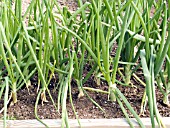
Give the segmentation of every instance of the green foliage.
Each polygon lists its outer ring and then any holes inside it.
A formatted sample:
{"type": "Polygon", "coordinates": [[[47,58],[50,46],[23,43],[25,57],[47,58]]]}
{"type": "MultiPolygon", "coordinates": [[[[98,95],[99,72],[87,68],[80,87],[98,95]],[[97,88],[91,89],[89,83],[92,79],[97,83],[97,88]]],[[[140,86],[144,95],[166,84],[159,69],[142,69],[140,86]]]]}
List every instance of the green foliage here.
{"type": "MultiPolygon", "coordinates": [[[[71,93],[71,81],[74,79],[77,83],[79,93],[79,97],[86,95],[96,105],[103,111],[103,109],[92,99],[88,95],[85,89],[108,94],[108,100],[114,102],[117,100],[131,127],[133,127],[128,115],[123,104],[125,104],[136,119],[141,127],[145,127],[142,123],[137,113],[135,112],[126,98],[117,87],[118,84],[132,86],[131,77],[135,76],[142,84],[146,85],[146,92],[142,101],[142,109],[144,102],[148,101],[152,125],[153,128],[155,127],[154,116],[155,116],[160,127],[165,127],[162,122],[156,105],[155,86],[158,86],[164,96],[163,100],[165,104],[169,106],[168,97],[170,93],[170,28],[170,24],[168,20],[170,14],[166,1],[160,0],[143,1],[143,0],[91,0],[88,2],[78,0],[79,7],[75,12],[71,12],[67,7],[60,8],[56,0],[32,0],[27,8],[26,12],[22,12],[22,0],[15,0],[15,9],[12,9],[12,3],[6,0],[0,1],[0,84],[0,98],[5,90],[5,102],[8,102],[8,95],[12,94],[13,103],[17,103],[17,91],[23,87],[27,87],[29,92],[30,81],[31,77],[38,73],[38,93],[37,100],[35,104],[35,115],[38,120],[43,123],[39,118],[37,114],[37,105],[40,98],[42,102],[47,102],[46,94],[50,95],[50,99],[55,107],[58,113],[62,107],[62,127],[69,127],[66,103],[67,95],[71,93]],[[98,90],[94,88],[84,88],[83,85],[93,74],[100,85],[100,79],[105,80],[109,87],[108,91],[98,90]],[[51,94],[48,86],[52,78],[55,74],[60,78],[55,87],[58,92],[58,100],[56,105],[51,94]],[[139,68],[143,68],[145,83],[134,74],[139,68]],[[86,64],[92,67],[86,76],[83,74],[86,64]],[[117,75],[122,75],[123,81],[117,81],[117,75]],[[155,13],[151,13],[153,9],[155,13]]],[[[76,118],[77,116],[71,97],[70,99],[76,118]]],[[[4,122],[8,118],[5,114],[4,122]]],[[[8,111],[6,108],[4,114],[8,111]]]]}

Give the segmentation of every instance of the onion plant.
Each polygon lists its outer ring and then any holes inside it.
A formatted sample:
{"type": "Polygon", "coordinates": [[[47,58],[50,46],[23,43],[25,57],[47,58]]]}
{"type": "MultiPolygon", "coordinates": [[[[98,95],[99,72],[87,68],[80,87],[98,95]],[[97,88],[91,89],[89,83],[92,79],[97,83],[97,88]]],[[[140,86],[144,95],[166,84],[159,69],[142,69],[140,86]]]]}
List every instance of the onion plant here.
{"type": "MultiPolygon", "coordinates": [[[[169,104],[170,100],[169,102],[170,90],[170,76],[169,78],[170,74],[169,75],[170,71],[170,66],[169,61],[170,60],[166,60],[166,64],[164,65],[166,65],[164,70],[159,73],[160,74],[160,78],[157,79],[157,83],[164,97],[163,98],[163,103],[169,107],[170,107],[170,102],[169,104]]],[[[168,48],[167,57],[167,59],[170,57],[170,48],[168,48]]]]}
{"type": "MultiPolygon", "coordinates": [[[[123,48],[121,54],[122,60],[125,62],[129,62],[126,64],[124,66],[124,74],[125,74],[124,78],[125,84],[131,84],[129,85],[133,84],[130,82],[133,71],[132,69],[133,65],[129,64],[128,63],[132,63],[132,62],[136,63],[136,59],[134,58],[137,58],[138,54],[134,53],[137,51],[135,51],[140,45],[140,41],[133,38],[132,39],[130,33],[126,32],[124,40],[125,44],[124,42],[123,48]]],[[[140,25],[140,20],[138,18],[137,14],[136,14],[134,9],[132,7],[129,14],[128,25],[129,23],[129,30],[130,30],[134,32],[135,32],[139,29],[140,25]]],[[[138,9],[141,10],[142,10],[141,6],[142,4],[143,3],[139,1],[134,2],[136,3],[138,9]]]]}
{"type": "MultiPolygon", "coordinates": [[[[1,44],[0,49],[2,58],[7,71],[10,78],[10,83],[12,90],[13,102],[16,103],[17,101],[17,89],[21,83],[17,83],[19,82],[18,78],[21,78],[27,86],[28,88],[27,82],[23,73],[22,72],[21,68],[22,66],[25,62],[21,62],[23,56],[22,55],[22,46],[15,43],[21,42],[18,44],[21,44],[23,40],[22,33],[19,35],[17,31],[13,26],[18,27],[17,29],[21,28],[20,27],[19,19],[21,20],[19,15],[20,14],[16,14],[16,17],[13,17],[13,14],[11,4],[9,1],[3,1],[2,4],[2,11],[0,25],[1,29],[0,36],[1,34],[0,46],[1,44]],[[11,19],[15,19],[15,22],[11,22],[11,19]],[[15,32],[15,36],[14,34],[13,32],[15,32]],[[17,57],[17,62],[16,60],[17,57]]],[[[20,1],[19,1],[15,3],[18,4],[20,4],[20,1]]],[[[21,13],[21,10],[19,10],[16,12],[20,13],[19,12],[21,13]]],[[[17,8],[19,9],[20,6],[18,5],[17,8]]],[[[4,71],[2,75],[6,72],[4,71]]]]}
{"type": "Polygon", "coordinates": [[[155,57],[154,59],[153,50],[153,46],[151,46],[152,49],[151,54],[150,63],[150,67],[147,67],[147,65],[145,50],[141,50],[141,61],[143,69],[146,82],[146,92],[148,99],[150,114],[151,121],[152,123],[152,127],[156,127],[155,126],[154,116],[156,116],[156,119],[158,123],[159,127],[165,127],[161,119],[161,117],[157,108],[156,99],[154,78],[155,80],[154,71],[154,62],[153,64],[155,57]]]}
{"type": "Polygon", "coordinates": [[[155,64],[155,68],[154,73],[158,76],[157,81],[158,86],[162,92],[164,97],[163,99],[164,105],[165,103],[168,107],[169,105],[169,98],[168,100],[169,94],[169,39],[170,41],[169,36],[169,28],[170,24],[167,22],[168,18],[168,14],[167,10],[166,3],[164,3],[164,15],[162,25],[162,30],[161,35],[162,33],[161,39],[161,43],[158,49],[157,49],[159,53],[162,53],[160,54],[155,54],[157,55],[155,64]],[[167,31],[167,27],[168,29],[168,36],[166,40],[167,31]],[[165,66],[163,66],[163,65],[165,62],[165,66]],[[163,61],[166,59],[166,62],[163,61]],[[164,88],[165,90],[162,89],[164,88]],[[162,69],[162,65],[163,67],[162,69]]]}
{"type": "MultiPolygon", "coordinates": [[[[141,50],[141,60],[144,74],[146,82],[146,95],[147,95],[150,112],[151,121],[152,123],[152,127],[155,127],[154,118],[154,114],[160,127],[165,127],[161,120],[161,117],[157,108],[156,102],[155,87],[155,80],[157,79],[157,82],[158,86],[163,93],[164,95],[164,103],[168,105],[167,97],[169,92],[168,91],[168,87],[166,83],[162,72],[161,69],[163,65],[165,57],[167,56],[168,58],[169,40],[169,35],[166,41],[165,40],[167,30],[166,28],[170,25],[168,24],[167,23],[167,13],[166,2],[163,3],[164,10],[163,8],[164,15],[162,25],[162,30],[161,35],[162,35],[160,44],[157,46],[158,45],[153,46],[155,45],[148,46],[151,47],[150,56],[149,54],[150,61],[147,62],[147,60],[145,50],[141,50]],[[160,83],[161,79],[163,82],[165,87],[165,92],[163,91],[161,86],[160,83]],[[160,73],[160,78],[162,78],[162,79],[157,78],[158,73],[159,75],[160,73]],[[153,50],[158,50],[158,52],[156,51],[153,50]]],[[[147,25],[149,31],[152,30],[150,26],[151,25],[149,22],[148,27],[147,25]]],[[[154,36],[155,38],[157,37],[155,36],[154,36]]],[[[145,10],[148,11],[150,10],[145,10]]],[[[169,34],[169,29],[168,32],[169,34]]],[[[149,16],[149,13],[148,14],[149,16]]]]}

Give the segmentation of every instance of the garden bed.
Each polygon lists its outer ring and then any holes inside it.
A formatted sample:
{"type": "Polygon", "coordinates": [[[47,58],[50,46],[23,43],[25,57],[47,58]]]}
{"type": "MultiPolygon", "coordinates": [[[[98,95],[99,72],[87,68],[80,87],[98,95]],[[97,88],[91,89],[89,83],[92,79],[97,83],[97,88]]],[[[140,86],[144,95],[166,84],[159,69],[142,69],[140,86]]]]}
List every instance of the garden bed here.
{"type": "MultiPolygon", "coordinates": [[[[100,105],[105,111],[105,113],[104,113],[96,106],[91,102],[89,98],[85,96],[80,98],[78,98],[78,91],[76,83],[72,82],[72,91],[73,103],[74,105],[79,118],[82,119],[90,119],[108,118],[106,119],[115,118],[124,118],[124,116],[120,107],[118,103],[109,101],[108,100],[107,94],[104,94],[95,92],[87,91],[90,97],[100,105]]],[[[35,119],[34,109],[37,96],[37,83],[36,81],[32,82],[32,86],[29,87],[30,95],[28,93],[27,87],[18,91],[18,103],[9,105],[8,110],[8,118],[11,119],[17,120],[30,119],[35,119]]],[[[140,113],[140,108],[143,95],[144,87],[134,80],[133,82],[134,86],[135,87],[126,87],[119,85],[118,87],[121,91],[126,97],[129,102],[130,102],[134,109],[139,115],[140,113]]],[[[39,118],[44,119],[56,119],[61,118],[61,114],[57,113],[51,101],[50,100],[49,95],[47,98],[49,102],[48,103],[44,103],[43,107],[40,100],[37,110],[39,118]]],[[[157,93],[157,103],[160,114],[164,117],[169,117],[170,115],[170,108],[169,108],[163,104],[162,98],[162,94],[157,90],[156,95],[157,93]]],[[[85,85],[84,83],[84,87],[89,87],[103,90],[107,90],[108,88],[107,84],[105,82],[101,82],[101,84],[98,88],[96,84],[91,78],[85,85]]],[[[68,97],[67,103],[67,107],[68,113],[70,119],[74,119],[75,117],[68,97]]],[[[51,93],[56,103],[57,101],[58,91],[54,89],[53,84],[55,84],[56,83],[51,83],[50,85],[51,93]]],[[[141,117],[149,117],[149,112],[148,107],[147,105],[144,115],[141,115],[141,117]]],[[[0,104],[0,108],[4,107],[3,106],[3,101],[1,101],[0,104]]],[[[0,115],[1,119],[3,117],[3,113],[1,113],[0,115]]],[[[132,114],[128,111],[129,116],[132,114]]]]}
{"type": "MultiPolygon", "coordinates": [[[[11,45],[12,48],[15,47],[9,58],[16,55],[19,67],[16,67],[15,58],[9,59],[10,63],[15,63],[14,67],[6,71],[6,66],[8,69],[8,61],[2,69],[2,72],[12,73],[14,70],[18,71],[9,77],[11,78],[16,75],[12,82],[30,84],[28,87],[22,84],[21,88],[17,86],[17,102],[13,104],[14,99],[14,92],[16,87],[12,84],[6,73],[2,73],[2,78],[3,86],[6,91],[2,88],[1,92],[5,92],[0,100],[0,118],[4,119],[4,113],[7,114],[5,119],[9,128],[30,127],[43,127],[45,126],[34,119],[43,120],[49,127],[61,127],[61,123],[67,124],[68,120],[71,127],[78,127],[77,116],[81,123],[82,127],[89,127],[93,128],[104,127],[129,127],[127,122],[124,118],[130,117],[133,125],[138,128],[139,126],[135,121],[139,116],[146,127],[151,127],[150,116],[160,118],[154,106],[155,105],[163,119],[160,125],[164,124],[169,128],[168,120],[170,116],[170,108],[163,100],[168,93],[168,87],[164,87],[168,81],[166,71],[156,78],[160,70],[159,66],[154,69],[155,63],[153,58],[157,55],[154,50],[163,49],[167,52],[164,46],[159,47],[161,35],[158,30],[159,25],[165,27],[161,24],[163,19],[158,19],[157,30],[152,30],[150,34],[151,38],[145,34],[150,26],[143,24],[144,28],[144,33],[141,26],[132,24],[138,29],[137,34],[133,37],[133,33],[130,26],[126,32],[124,27],[117,32],[116,27],[119,29],[119,24],[126,24],[129,18],[124,18],[124,12],[128,13],[127,5],[125,8],[118,18],[115,26],[111,27],[109,23],[114,20],[112,16],[105,18],[105,14],[110,14],[108,7],[107,2],[103,4],[107,6],[100,8],[100,3],[97,5],[101,11],[97,13],[95,6],[88,3],[82,6],[81,11],[74,14],[78,6],[74,0],[69,0],[64,2],[59,0],[59,7],[67,6],[70,11],[65,8],[60,12],[53,15],[49,8],[50,4],[45,3],[42,7],[49,6],[46,11],[39,9],[40,3],[32,3],[36,5],[34,15],[29,14],[29,21],[21,27],[22,32],[17,33],[26,33],[18,37],[19,41],[11,45]],[[140,54],[134,62],[125,55],[131,52],[126,50],[126,45],[131,48],[130,42],[123,43],[126,38],[139,44],[132,48],[137,49],[141,46],[140,54]],[[4,105],[4,98],[7,100],[11,90],[12,90],[13,97],[9,101],[6,112],[2,113],[4,105]],[[112,92],[116,97],[117,101],[109,101],[108,98],[112,92]],[[141,113],[141,104],[145,101],[148,103],[145,110],[141,113]],[[85,13],[90,17],[86,17],[89,23],[84,20],[85,16],[84,8],[89,6],[89,10],[85,13]],[[103,38],[95,38],[97,32],[103,33],[103,38]],[[121,37],[123,42],[117,43],[116,41],[122,41],[114,38],[110,35],[121,37]],[[85,89],[84,96],[79,97],[81,89],[85,89]],[[27,78],[29,70],[35,74],[27,78]],[[130,73],[131,75],[129,83],[125,80],[130,73]],[[117,87],[119,91],[112,90],[116,82],[117,87]],[[94,37],[94,45],[89,39],[94,37]],[[144,94],[147,93],[148,99],[144,99],[144,94]],[[147,41],[148,47],[141,43],[147,41]],[[12,89],[8,91],[8,84],[10,84],[12,89]],[[91,13],[87,12],[91,9],[91,6],[94,6],[91,13]],[[18,46],[18,42],[22,41],[25,46],[21,44],[18,46]],[[27,65],[27,60],[32,59],[32,61],[27,65]],[[127,70],[128,67],[123,65],[128,65],[132,70],[127,70]],[[102,21],[97,15],[101,14],[102,21]],[[38,13],[41,18],[35,17],[38,13]],[[156,43],[155,47],[149,44],[156,43]],[[118,66],[113,62],[113,57],[118,66]],[[31,20],[35,18],[35,24],[31,20]],[[26,73],[24,76],[20,70],[26,73]],[[92,71],[87,80],[86,77],[92,71]],[[103,26],[103,31],[97,31],[102,28],[103,26]],[[54,43],[59,41],[58,46],[54,43]],[[84,77],[87,81],[83,83],[84,77]],[[111,54],[105,54],[104,49],[105,51],[111,54]],[[154,31],[158,32],[154,36],[154,31]],[[42,35],[42,40],[38,38],[42,35]],[[131,40],[131,35],[135,40],[131,40]],[[96,41],[101,39],[101,43],[96,41]],[[60,35],[55,34],[59,31],[60,35]],[[96,13],[93,17],[90,15],[96,13]],[[37,84],[41,83],[39,88],[37,84]],[[101,12],[106,9],[105,13],[101,12]],[[74,28],[75,32],[70,29],[74,28]],[[28,58],[31,54],[33,57],[28,58]],[[94,27],[98,24],[98,28],[94,27]],[[110,29],[110,33],[106,32],[110,29]],[[19,48],[23,48],[20,52],[19,48]],[[51,54],[48,50],[52,50],[51,54]],[[19,76],[22,78],[20,82],[19,76]],[[59,108],[55,108],[54,104],[59,108]],[[46,14],[43,17],[42,13],[46,14]],[[80,23],[75,20],[80,20],[80,23]],[[119,46],[122,43],[122,48],[119,46]],[[123,19],[127,20],[125,23],[123,19]],[[108,60],[104,61],[106,57],[108,60]],[[66,119],[68,115],[69,120],[66,119]],[[29,51],[30,48],[34,49],[29,51]],[[154,73],[156,74],[154,79],[154,73]],[[22,52],[24,53],[21,57],[22,52]],[[152,87],[149,86],[151,83],[152,87]],[[68,21],[64,19],[65,17],[68,21]],[[67,26],[62,25],[62,23],[67,26]],[[40,31],[40,33],[35,33],[40,31]],[[103,42],[107,44],[106,46],[103,42]],[[119,62],[119,57],[121,58],[119,62]],[[113,82],[111,86],[111,81],[113,82]]],[[[30,2],[24,0],[22,3],[22,13],[25,12],[30,2]]],[[[157,59],[165,58],[168,59],[168,52],[157,59]]],[[[164,11],[166,5],[162,4],[160,8],[164,11]]],[[[148,12],[154,17],[154,9],[148,12]]],[[[145,18],[139,20],[146,22],[149,14],[145,18]]],[[[164,31],[164,38],[167,39],[167,31],[164,31]]],[[[133,8],[135,13],[139,13],[135,6],[133,8]]],[[[15,13],[18,17],[22,16],[18,13],[15,13]]],[[[164,70],[165,65],[160,64],[164,70]]],[[[137,56],[134,51],[132,56],[137,56]]],[[[0,121],[0,128],[3,124],[0,121]]],[[[3,53],[8,55],[8,51],[3,53]]],[[[155,20],[153,27],[156,24],[155,20]]],[[[118,4],[117,6],[123,7],[118,4]]]]}

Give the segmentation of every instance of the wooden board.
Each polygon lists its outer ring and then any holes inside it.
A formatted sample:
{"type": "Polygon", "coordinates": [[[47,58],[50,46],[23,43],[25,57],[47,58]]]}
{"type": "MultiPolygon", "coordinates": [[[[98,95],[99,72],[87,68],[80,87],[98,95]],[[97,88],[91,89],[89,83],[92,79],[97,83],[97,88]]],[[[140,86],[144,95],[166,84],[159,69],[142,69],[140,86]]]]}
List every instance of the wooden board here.
{"type": "MultiPolygon", "coordinates": [[[[114,119],[80,119],[81,124],[82,128],[130,128],[126,120],[127,119],[121,119],[118,118],[114,119]]],[[[7,123],[7,128],[45,128],[45,126],[38,121],[36,120],[8,120],[7,123]]],[[[41,120],[51,128],[60,128],[61,126],[61,120],[59,119],[47,119],[45,120],[41,120]]],[[[80,127],[77,122],[77,120],[70,119],[69,122],[71,128],[80,128],[80,127]]],[[[151,128],[150,119],[148,118],[141,118],[142,121],[146,127],[147,128],[151,128]]],[[[163,118],[163,121],[167,128],[170,128],[170,117],[167,117],[163,118]]],[[[140,128],[138,124],[136,123],[135,119],[131,118],[133,119],[131,119],[135,127],[136,128],[140,128]]],[[[0,128],[3,128],[3,120],[0,120],[0,128]]]]}

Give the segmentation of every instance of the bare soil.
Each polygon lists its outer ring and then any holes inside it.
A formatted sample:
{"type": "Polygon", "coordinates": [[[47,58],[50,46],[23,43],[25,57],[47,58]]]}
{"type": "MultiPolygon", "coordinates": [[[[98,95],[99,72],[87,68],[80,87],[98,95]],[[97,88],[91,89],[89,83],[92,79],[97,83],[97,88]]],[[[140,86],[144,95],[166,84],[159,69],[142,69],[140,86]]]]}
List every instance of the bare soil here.
{"type": "MultiPolygon", "coordinates": [[[[106,94],[88,91],[87,92],[91,98],[99,104],[105,111],[105,113],[104,113],[95,105],[91,102],[87,96],[82,97],[78,99],[78,91],[76,83],[72,80],[72,93],[73,103],[74,105],[79,118],[84,118],[82,119],[91,118],[95,119],[98,118],[120,118],[124,117],[119,105],[117,102],[114,102],[108,101],[108,98],[106,94]]],[[[10,118],[22,120],[23,119],[35,119],[35,115],[34,111],[37,94],[37,77],[35,76],[32,80],[32,86],[28,89],[30,89],[30,96],[28,93],[27,87],[18,91],[18,103],[9,105],[8,110],[8,117],[10,118]]],[[[144,90],[144,87],[137,82],[133,77],[132,80],[134,87],[127,87],[119,85],[118,86],[118,87],[133,107],[135,111],[139,114],[140,112],[140,107],[144,90]]],[[[40,101],[37,108],[38,116],[42,119],[54,119],[61,118],[60,112],[56,112],[56,110],[53,105],[48,95],[47,94],[48,103],[44,103],[44,105],[42,105],[40,101]]],[[[166,117],[170,116],[170,108],[167,108],[169,107],[163,105],[162,100],[162,94],[157,90],[156,89],[157,99],[157,103],[159,111],[162,116],[166,117]]],[[[108,90],[108,87],[105,81],[101,81],[101,82],[100,86],[96,86],[96,83],[92,80],[95,78],[91,78],[83,85],[86,87],[91,87],[104,90],[108,90]]],[[[53,89],[55,84],[57,84],[53,82],[55,81],[54,78],[49,86],[49,87],[54,100],[57,104],[58,91],[53,89]]],[[[74,113],[71,106],[69,98],[68,94],[67,105],[68,117],[74,119],[75,117],[74,113]]],[[[142,117],[149,117],[149,113],[148,106],[146,108],[145,115],[142,115],[142,117]]],[[[0,103],[0,108],[4,107],[3,106],[3,100],[1,100],[0,103]]],[[[133,117],[129,111],[128,109],[127,111],[130,117],[133,117]]],[[[0,113],[0,118],[3,117],[3,113],[0,113]]]]}

